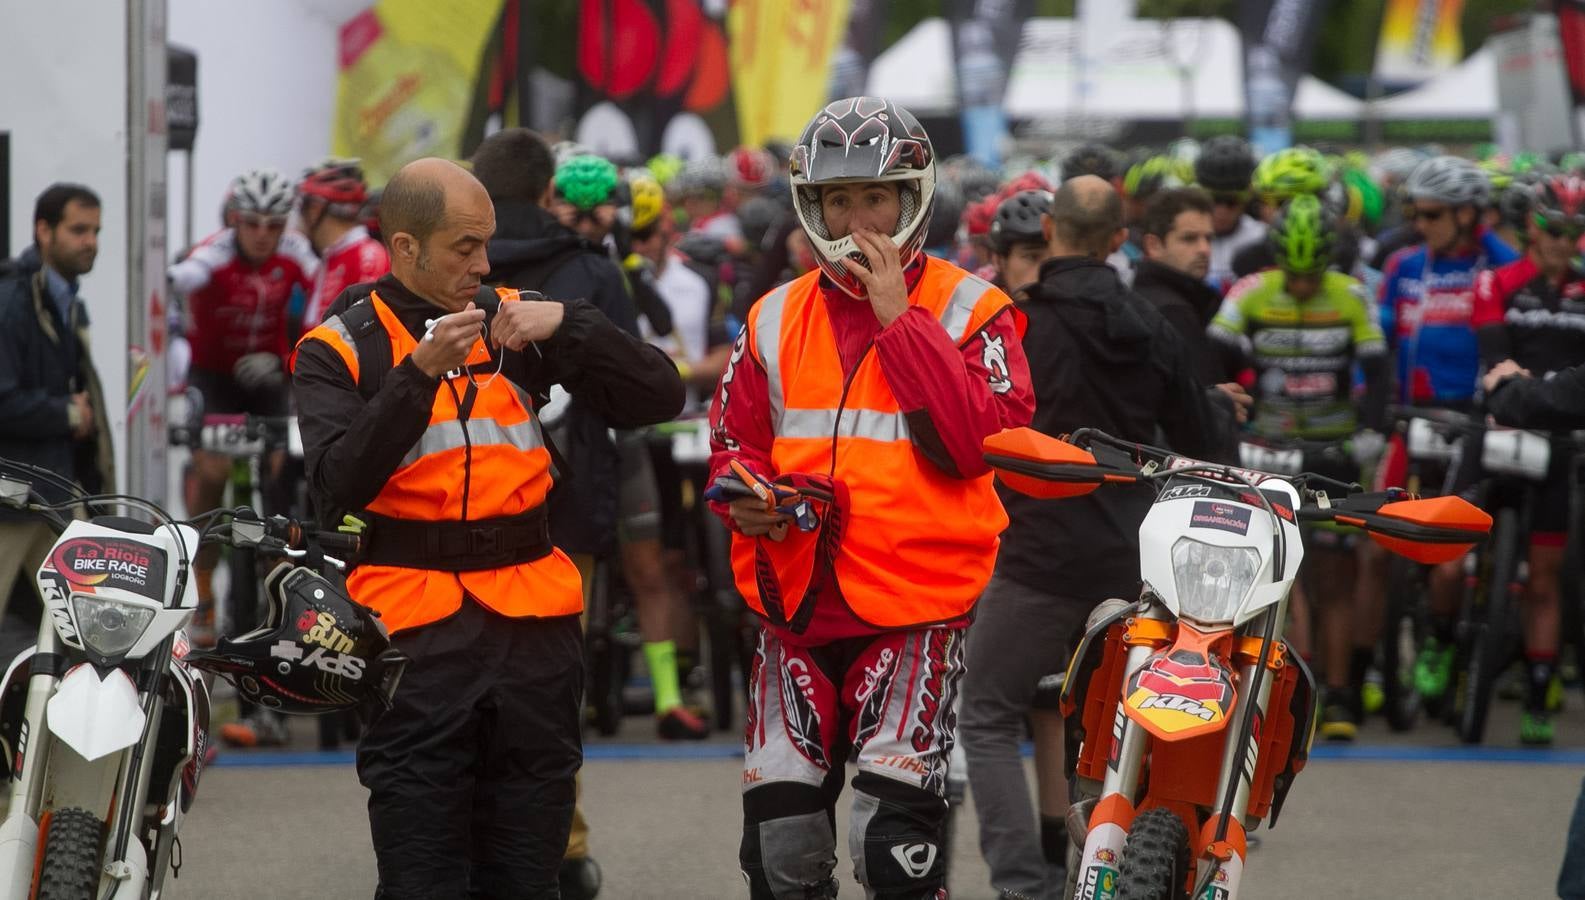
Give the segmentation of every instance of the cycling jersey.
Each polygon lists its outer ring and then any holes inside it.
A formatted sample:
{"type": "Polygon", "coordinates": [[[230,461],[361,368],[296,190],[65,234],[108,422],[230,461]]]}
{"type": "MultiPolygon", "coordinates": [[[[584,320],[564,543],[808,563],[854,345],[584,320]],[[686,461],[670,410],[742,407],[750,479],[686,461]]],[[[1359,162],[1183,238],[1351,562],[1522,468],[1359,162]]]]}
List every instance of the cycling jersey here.
{"type": "Polygon", "coordinates": [[[342,291],[354,284],[374,282],[390,270],[389,258],[383,244],[369,236],[367,229],[358,224],[325,250],[314,286],[304,311],[302,329],[306,332],[319,324],[329,306],[342,291]]]}
{"type": "Polygon", "coordinates": [[[1241,216],[1235,228],[1226,235],[1214,235],[1211,244],[1211,262],[1207,281],[1220,292],[1225,293],[1237,279],[1233,264],[1234,257],[1244,249],[1264,242],[1267,235],[1267,226],[1247,214],[1241,216]]]}
{"type": "Polygon", "coordinates": [[[190,326],[187,334],[192,348],[192,366],[214,372],[230,373],[239,358],[253,352],[269,352],[284,357],[288,349],[286,329],[287,308],[294,288],[308,290],[319,265],[306,238],[294,232],[284,233],[276,253],[255,267],[243,259],[237,247],[234,230],[226,229],[205,239],[183,260],[167,270],[174,289],[186,296],[190,326]]]}
{"type": "Polygon", "coordinates": [[[1359,416],[1351,396],[1354,362],[1382,358],[1386,346],[1364,287],[1356,279],[1330,270],[1324,274],[1317,295],[1301,303],[1286,292],[1284,272],[1273,270],[1247,276],[1232,287],[1207,331],[1254,373],[1252,392],[1256,401],[1249,428],[1263,437],[1327,440],[1349,436],[1358,428],[1359,416]]]}
{"type": "Polygon", "coordinates": [[[1557,283],[1542,274],[1529,255],[1500,269],[1483,273],[1476,285],[1472,325],[1479,335],[1482,361],[1490,365],[1510,357],[1538,378],[1585,363],[1585,272],[1571,266],[1557,283]]]}
{"type": "Polygon", "coordinates": [[[1401,403],[1444,405],[1466,403],[1476,388],[1478,353],[1472,321],[1475,281],[1480,272],[1511,263],[1518,255],[1490,231],[1481,230],[1473,253],[1444,256],[1432,254],[1424,244],[1404,248],[1387,259],[1380,295],[1381,328],[1396,347],[1398,398],[1401,403]]]}

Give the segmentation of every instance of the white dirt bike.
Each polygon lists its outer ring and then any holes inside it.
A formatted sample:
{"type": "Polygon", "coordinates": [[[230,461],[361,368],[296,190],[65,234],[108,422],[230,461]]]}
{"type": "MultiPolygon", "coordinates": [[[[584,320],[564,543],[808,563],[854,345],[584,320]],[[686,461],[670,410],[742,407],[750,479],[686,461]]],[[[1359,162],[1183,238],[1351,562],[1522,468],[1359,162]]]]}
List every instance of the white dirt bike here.
{"type": "Polygon", "coordinates": [[[1147,486],[1157,495],[1140,528],[1141,597],[1106,601],[1095,609],[1067,671],[1061,702],[1068,721],[1068,770],[1084,798],[1069,811],[1069,830],[1081,852],[1069,867],[1071,891],[1082,900],[1236,900],[1247,853],[1246,833],[1266,818],[1274,822],[1293,779],[1304,764],[1314,726],[1314,683],[1302,660],[1282,638],[1288,601],[1303,555],[1299,522],[1331,522],[1359,527],[1390,550],[1426,562],[1458,558],[1490,529],[1491,517],[1456,496],[1419,500],[1402,491],[1371,494],[1312,474],[1287,476],[1197,461],[1083,428],[1064,441],[1026,429],[1007,430],[986,440],[984,457],[1007,487],[1041,498],[1073,497],[1104,487],[1147,486]]]}
{"type": "Polygon", "coordinates": [[[166,872],[180,870],[179,827],[192,803],[205,762],[209,725],[209,694],[200,672],[186,661],[189,647],[184,630],[197,606],[196,589],[188,578],[190,563],[202,543],[213,540],[281,557],[324,559],[316,541],[339,541],[334,551],[355,552],[356,538],[304,532],[297,523],[277,517],[265,522],[246,509],[216,511],[181,523],[150,502],[119,495],[84,495],[48,471],[0,459],[0,508],[23,511],[53,523],[60,535],[36,574],[44,609],[35,644],[11,661],[0,684],[0,745],[6,764],[0,783],[8,797],[0,827],[0,900],[143,900],[160,897],[166,872]],[[36,488],[46,486],[64,502],[49,503],[36,488]],[[142,516],[102,514],[119,510],[142,516]]]}

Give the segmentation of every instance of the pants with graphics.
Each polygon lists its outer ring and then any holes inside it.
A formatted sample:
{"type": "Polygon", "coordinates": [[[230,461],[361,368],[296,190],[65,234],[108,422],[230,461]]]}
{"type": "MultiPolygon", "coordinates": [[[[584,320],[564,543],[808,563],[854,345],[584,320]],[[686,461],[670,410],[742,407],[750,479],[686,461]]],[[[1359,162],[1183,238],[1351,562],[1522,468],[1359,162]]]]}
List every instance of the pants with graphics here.
{"type": "Polygon", "coordinates": [[[754,900],[836,897],[835,809],[848,759],[856,760],[849,845],[857,879],[872,900],[929,900],[945,896],[945,849],[941,845],[944,819],[946,768],[955,728],[954,701],[963,670],[963,630],[933,627],[844,640],[815,647],[792,647],[762,628],[751,677],[743,781],[744,828],[739,858],[754,900]]]}
{"type": "Polygon", "coordinates": [[[393,643],[410,658],[389,710],[381,711],[367,727],[357,751],[359,781],[370,791],[368,807],[379,878],[376,900],[536,900],[558,897],[558,874],[574,813],[574,775],[582,764],[581,721],[584,666],[578,616],[508,619],[465,597],[460,611],[442,621],[398,633],[393,643]]]}

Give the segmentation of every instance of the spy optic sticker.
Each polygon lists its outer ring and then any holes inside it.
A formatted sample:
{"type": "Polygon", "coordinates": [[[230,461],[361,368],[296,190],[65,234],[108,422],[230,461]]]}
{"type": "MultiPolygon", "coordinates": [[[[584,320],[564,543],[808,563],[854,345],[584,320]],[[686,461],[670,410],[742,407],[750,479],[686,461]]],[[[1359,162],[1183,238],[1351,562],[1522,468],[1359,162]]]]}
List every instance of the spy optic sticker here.
{"type": "Polygon", "coordinates": [[[96,588],[121,588],[152,599],[162,600],[166,575],[166,558],[162,550],[132,540],[84,537],[65,541],[56,547],[51,556],[51,562],[56,570],[75,586],[96,588]]]}
{"type": "Polygon", "coordinates": [[[1251,510],[1238,505],[1213,501],[1200,501],[1195,503],[1191,517],[1190,527],[1211,528],[1222,530],[1242,535],[1247,535],[1251,520],[1251,510]]]}

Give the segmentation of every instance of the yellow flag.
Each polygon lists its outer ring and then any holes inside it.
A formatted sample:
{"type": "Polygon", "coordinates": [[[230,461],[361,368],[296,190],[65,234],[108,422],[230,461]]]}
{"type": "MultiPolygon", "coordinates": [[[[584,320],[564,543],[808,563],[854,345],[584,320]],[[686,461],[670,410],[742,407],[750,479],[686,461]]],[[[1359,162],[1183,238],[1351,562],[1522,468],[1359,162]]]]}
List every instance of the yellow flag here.
{"type": "Polygon", "coordinates": [[[336,155],[360,157],[371,183],[383,183],[405,163],[424,156],[457,157],[485,44],[500,14],[503,0],[450,0],[444,4],[428,0],[381,0],[341,28],[339,53],[340,73],[332,142],[336,155]]]}
{"type": "Polygon", "coordinates": [[[769,139],[796,140],[808,120],[827,100],[831,58],[847,28],[850,0],[738,0],[731,5],[727,20],[734,95],[741,143],[761,147],[769,139]]]}

